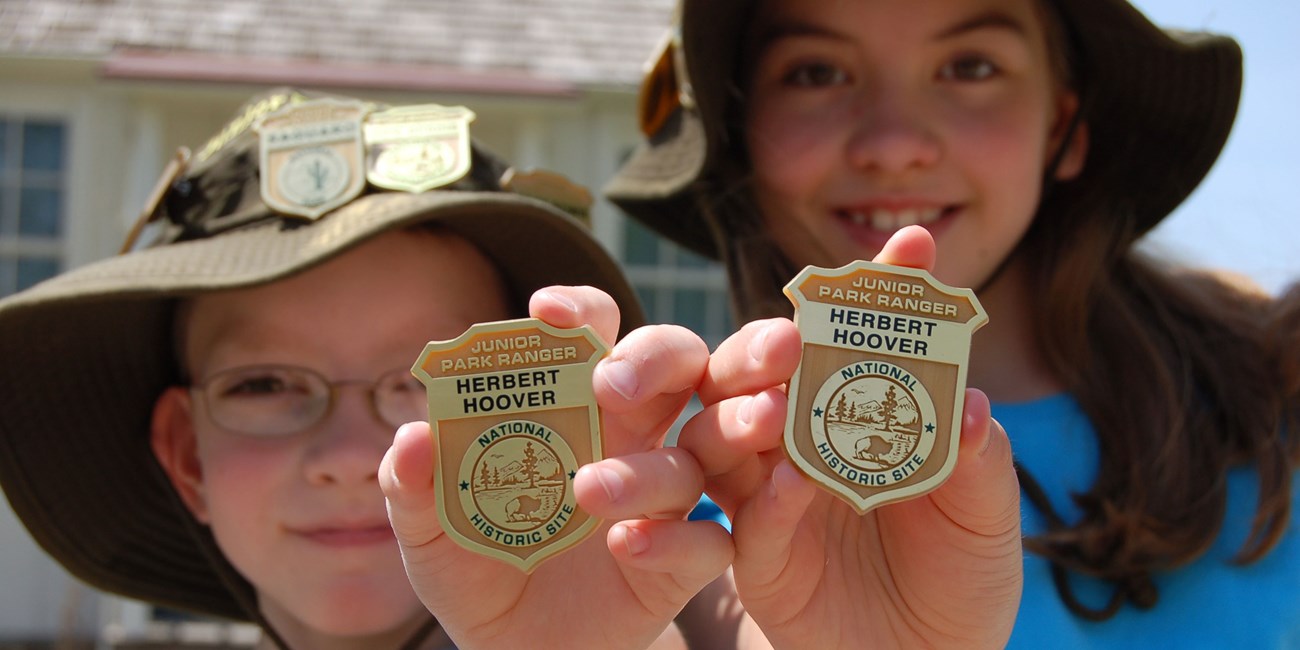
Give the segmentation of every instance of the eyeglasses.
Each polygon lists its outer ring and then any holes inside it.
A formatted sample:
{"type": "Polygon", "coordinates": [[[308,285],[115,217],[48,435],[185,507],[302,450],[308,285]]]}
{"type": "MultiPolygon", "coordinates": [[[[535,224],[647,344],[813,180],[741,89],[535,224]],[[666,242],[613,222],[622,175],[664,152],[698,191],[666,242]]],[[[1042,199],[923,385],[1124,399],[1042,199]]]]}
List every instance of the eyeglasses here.
{"type": "Polygon", "coordinates": [[[331,412],[339,388],[353,384],[367,390],[374,415],[394,429],[408,422],[427,419],[427,402],[425,387],[405,369],[391,370],[373,381],[351,379],[330,381],[314,370],[285,365],[259,365],[233,368],[216,373],[201,383],[191,384],[191,391],[202,398],[212,422],[230,431],[257,436],[278,436],[304,431],[324,419],[331,412]]]}

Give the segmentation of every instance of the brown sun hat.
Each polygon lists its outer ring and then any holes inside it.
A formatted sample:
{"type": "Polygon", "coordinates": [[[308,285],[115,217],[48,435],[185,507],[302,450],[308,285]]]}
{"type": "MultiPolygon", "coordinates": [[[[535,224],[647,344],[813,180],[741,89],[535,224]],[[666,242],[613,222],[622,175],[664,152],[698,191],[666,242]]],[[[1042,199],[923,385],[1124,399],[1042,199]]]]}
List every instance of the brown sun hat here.
{"type": "Polygon", "coordinates": [[[517,173],[470,141],[467,109],[429,105],[397,108],[290,90],[277,90],[251,100],[222,132],[177,173],[166,175],[144,216],[154,244],[61,275],[0,301],[0,484],[13,509],[38,543],[74,575],[97,588],[171,607],[244,620],[257,618],[251,588],[221,556],[209,534],[183,507],[150,450],[150,418],[155,400],[166,387],[180,383],[172,342],[172,312],[178,298],[268,283],[312,268],[386,231],[430,223],[471,241],[500,268],[520,316],[534,290],[553,284],[596,286],[613,295],[621,310],[623,333],[644,322],[635,293],[616,264],[581,221],[552,203],[522,194],[543,195],[569,209],[581,209],[589,194],[552,173],[517,173]],[[407,188],[390,192],[376,183],[407,188]]]}
{"type": "MultiPolygon", "coordinates": [[[[1223,35],[1160,30],[1125,0],[1046,0],[1063,17],[1077,60],[1074,65],[1089,133],[1088,159],[1082,175],[1073,182],[1123,200],[1118,208],[1131,212],[1138,232],[1146,232],[1178,206],[1203,179],[1221,152],[1234,120],[1242,86],[1242,54],[1237,42],[1223,35]]],[[[725,121],[734,119],[741,40],[758,2],[751,0],[679,0],[678,17],[642,86],[640,119],[645,139],[604,189],[605,195],[629,215],[685,247],[709,257],[719,258],[718,245],[696,203],[693,188],[717,184],[719,168],[738,148],[727,141],[739,131],[725,121]]]]}

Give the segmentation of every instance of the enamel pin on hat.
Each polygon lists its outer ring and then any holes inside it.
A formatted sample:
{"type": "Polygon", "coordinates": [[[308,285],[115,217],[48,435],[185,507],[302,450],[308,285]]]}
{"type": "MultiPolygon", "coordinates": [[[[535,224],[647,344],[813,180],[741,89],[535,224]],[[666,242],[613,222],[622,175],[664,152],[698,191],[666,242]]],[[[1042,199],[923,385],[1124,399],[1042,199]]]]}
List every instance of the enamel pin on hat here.
{"type": "Polygon", "coordinates": [[[257,119],[255,126],[260,138],[260,188],[264,203],[279,213],[314,219],[358,197],[365,187],[361,122],[368,108],[366,104],[355,100],[319,99],[290,104],[257,119]]]}
{"type": "Polygon", "coordinates": [[[430,421],[439,460],[434,481],[441,526],[456,542],[468,550],[504,561],[528,573],[540,562],[582,541],[600,522],[577,508],[572,481],[579,466],[602,459],[601,419],[592,388],[592,375],[595,365],[609,350],[588,326],[563,330],[531,318],[474,325],[455,340],[429,342],[411,371],[427,388],[430,421]]]}
{"type": "Polygon", "coordinates": [[[786,452],[800,470],[862,514],[877,506],[918,496],[942,485],[956,465],[971,335],[989,319],[971,290],[948,287],[921,270],[858,261],[836,269],[808,266],[783,289],[796,307],[795,320],[803,341],[802,360],[791,382],[784,440],[786,452]]]}
{"type": "Polygon", "coordinates": [[[368,115],[363,126],[367,150],[367,178],[371,184],[388,189],[418,193],[444,186],[459,180],[471,169],[469,125],[476,115],[466,107],[427,104],[392,108],[368,115]]]}

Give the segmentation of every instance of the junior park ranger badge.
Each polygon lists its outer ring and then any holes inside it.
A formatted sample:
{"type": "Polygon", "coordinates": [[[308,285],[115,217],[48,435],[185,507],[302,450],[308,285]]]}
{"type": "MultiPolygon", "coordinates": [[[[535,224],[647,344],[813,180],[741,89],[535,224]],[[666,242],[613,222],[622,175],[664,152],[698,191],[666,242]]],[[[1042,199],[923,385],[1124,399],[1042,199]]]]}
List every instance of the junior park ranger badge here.
{"type": "Polygon", "coordinates": [[[315,219],[357,197],[365,187],[361,122],[367,107],[361,102],[353,100],[319,99],[292,104],[258,119],[255,126],[260,138],[260,185],[262,198],[266,205],[279,213],[315,219]]]}
{"type": "Polygon", "coordinates": [[[861,514],[877,506],[918,496],[938,487],[950,475],[956,463],[971,335],[989,319],[971,290],[948,287],[921,270],[857,261],[835,270],[808,266],[783,289],[796,307],[795,320],[803,340],[802,360],[791,382],[784,442],[786,451],[799,468],[826,489],[851,504],[861,514]]]}
{"type": "Polygon", "coordinates": [[[430,420],[439,462],[434,480],[441,526],[452,539],[470,551],[505,561],[527,573],[542,561],[578,543],[596,528],[598,521],[576,507],[572,481],[579,466],[602,458],[601,420],[592,389],[592,375],[595,365],[609,350],[590,328],[559,329],[533,318],[474,325],[455,340],[429,342],[411,372],[427,387],[430,420]]]}

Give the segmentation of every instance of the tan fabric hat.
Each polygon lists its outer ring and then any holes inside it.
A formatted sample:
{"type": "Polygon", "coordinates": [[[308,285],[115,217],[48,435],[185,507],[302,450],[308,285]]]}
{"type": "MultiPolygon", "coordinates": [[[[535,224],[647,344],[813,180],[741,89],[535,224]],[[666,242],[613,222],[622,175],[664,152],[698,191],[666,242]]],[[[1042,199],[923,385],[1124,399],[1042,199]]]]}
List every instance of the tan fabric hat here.
{"type": "MultiPolygon", "coordinates": [[[[1088,161],[1083,174],[1072,183],[1113,196],[1117,210],[1130,212],[1140,233],[1151,229],[1190,194],[1216,161],[1234,122],[1242,84],[1242,55],[1238,44],[1227,36],[1160,30],[1125,0],[1046,0],[1063,18],[1078,59],[1075,65],[1090,137],[1088,161]]],[[[719,257],[718,246],[696,204],[695,189],[717,184],[722,162],[740,150],[733,141],[738,130],[726,122],[734,119],[741,40],[757,3],[752,0],[680,0],[678,22],[642,88],[642,128],[647,137],[604,190],[608,198],[637,220],[687,248],[713,258],[719,257]]]]}
{"type": "Polygon", "coordinates": [[[0,301],[0,483],[14,510],[39,544],[78,578],[107,591],[183,609],[238,619],[255,619],[251,588],[222,558],[209,533],[186,513],[149,449],[150,416],[157,395],[180,380],[172,349],[172,311],[177,299],[201,293],[267,283],[309,269],[382,232],[430,222],[470,240],[501,268],[521,316],[533,291],[552,284],[593,285],[611,293],[621,308],[624,334],[645,320],[635,294],[616,264],[579,220],[548,202],[503,189],[503,184],[580,206],[585,192],[553,175],[516,174],[466,138],[458,154],[459,126],[446,124],[444,107],[427,106],[393,112],[387,107],[281,89],[252,100],[187,169],[164,184],[157,205],[147,211],[161,240],[147,248],[76,269],[0,301]],[[344,184],[329,185],[330,178],[354,178],[360,172],[369,179],[354,198],[312,220],[271,211],[265,204],[264,177],[278,172],[269,189],[292,209],[315,210],[344,184]],[[342,108],[345,120],[299,112],[303,119],[279,133],[290,144],[275,156],[261,156],[268,117],[296,107],[342,108]],[[375,170],[387,166],[388,177],[411,183],[467,165],[464,176],[425,192],[384,191],[374,186],[375,170]],[[321,148],[352,148],[351,109],[359,106],[365,130],[391,116],[388,131],[364,131],[362,166],[321,148]],[[280,170],[258,174],[266,161],[280,170]]]}

